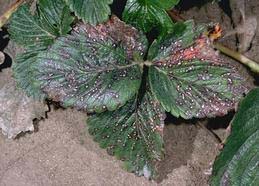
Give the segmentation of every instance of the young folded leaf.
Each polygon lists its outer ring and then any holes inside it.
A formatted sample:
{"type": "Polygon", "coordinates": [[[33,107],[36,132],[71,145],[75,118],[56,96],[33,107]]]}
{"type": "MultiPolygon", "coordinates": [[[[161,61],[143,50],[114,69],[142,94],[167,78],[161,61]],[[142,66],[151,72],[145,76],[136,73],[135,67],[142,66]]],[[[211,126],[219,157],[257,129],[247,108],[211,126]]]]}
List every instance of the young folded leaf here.
{"type": "Polygon", "coordinates": [[[67,4],[70,6],[71,10],[75,12],[76,15],[80,18],[82,18],[85,23],[89,23],[95,25],[99,23],[101,23],[107,20],[110,17],[108,17],[111,13],[111,11],[109,5],[112,4],[113,0],[66,0],[67,4]]]}
{"type": "Polygon", "coordinates": [[[136,95],[140,86],[142,75],[141,68],[138,61],[133,61],[135,58],[140,59],[146,51],[147,42],[145,37],[135,29],[122,22],[116,17],[112,17],[107,23],[94,26],[87,24],[80,24],[75,27],[70,35],[60,38],[45,52],[39,55],[35,68],[37,75],[37,79],[41,85],[41,89],[51,98],[56,101],[60,101],[65,107],[71,106],[86,110],[89,112],[101,112],[105,110],[114,110],[123,105],[129,100],[136,95]]]}
{"type": "Polygon", "coordinates": [[[89,132],[94,136],[94,140],[98,142],[102,148],[107,148],[108,153],[116,156],[116,157],[125,161],[125,166],[128,171],[133,172],[138,175],[143,175],[146,177],[154,177],[156,172],[155,167],[156,161],[162,160],[163,154],[163,133],[165,114],[159,103],[150,92],[146,92],[141,101],[135,98],[119,109],[113,112],[106,112],[94,115],[89,117],[87,122],[89,126],[89,132]]]}
{"type": "MultiPolygon", "coordinates": [[[[194,30],[191,32],[187,30],[187,33],[178,38],[172,38],[160,43],[159,49],[155,49],[151,47],[150,52],[158,51],[158,55],[152,59],[154,66],[150,68],[149,75],[150,83],[152,92],[161,103],[165,110],[171,112],[174,116],[189,119],[194,117],[199,118],[220,116],[226,114],[229,110],[233,109],[243,95],[250,88],[245,79],[240,73],[237,67],[225,61],[213,48],[208,37],[194,30]],[[189,37],[192,37],[192,42],[190,42],[189,37]]],[[[157,48],[157,44],[152,46],[157,48]]],[[[154,56],[152,53],[148,56],[154,56]]]]}
{"type": "Polygon", "coordinates": [[[228,138],[224,148],[221,154],[217,158],[214,164],[213,168],[213,172],[211,182],[212,186],[242,185],[257,186],[259,182],[259,150],[258,146],[259,142],[259,90],[258,88],[251,91],[247,96],[241,103],[238,112],[235,116],[231,125],[232,127],[232,133],[228,138]]]}
{"type": "Polygon", "coordinates": [[[127,0],[127,3],[125,9],[123,13],[123,20],[128,23],[145,32],[148,32],[153,28],[159,25],[161,27],[168,27],[166,26],[172,27],[173,23],[170,17],[167,13],[166,10],[167,10],[178,4],[179,0],[159,1],[161,0],[127,0]]]}
{"type": "Polygon", "coordinates": [[[31,96],[36,99],[42,100],[46,96],[39,88],[38,82],[35,82],[36,79],[32,67],[35,62],[37,58],[38,53],[44,50],[50,45],[54,42],[55,38],[67,34],[71,29],[70,25],[73,21],[73,18],[70,14],[69,8],[65,5],[63,0],[58,0],[54,1],[48,0],[40,0],[37,6],[36,12],[32,15],[28,5],[24,5],[19,8],[13,15],[10,22],[9,31],[12,40],[21,45],[26,49],[25,53],[18,55],[12,67],[16,81],[18,86],[25,90],[28,96],[31,96]]]}

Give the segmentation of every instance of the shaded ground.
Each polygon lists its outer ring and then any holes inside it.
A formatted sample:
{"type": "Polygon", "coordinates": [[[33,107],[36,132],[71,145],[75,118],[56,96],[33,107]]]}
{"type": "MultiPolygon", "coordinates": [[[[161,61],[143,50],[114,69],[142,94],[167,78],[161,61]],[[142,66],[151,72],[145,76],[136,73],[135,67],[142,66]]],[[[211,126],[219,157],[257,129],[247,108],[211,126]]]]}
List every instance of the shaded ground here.
{"type": "MultiPolygon", "coordinates": [[[[80,112],[68,109],[66,110],[59,109],[48,113],[48,119],[40,121],[37,125],[38,131],[34,133],[22,135],[17,140],[7,140],[4,136],[0,134],[0,186],[54,186],[73,185],[77,186],[86,185],[124,185],[128,186],[141,185],[195,186],[196,185],[203,186],[207,185],[212,164],[218,152],[218,144],[213,136],[209,134],[206,130],[198,126],[196,121],[185,123],[181,120],[169,119],[165,131],[165,136],[166,152],[165,159],[159,166],[160,174],[156,182],[148,180],[142,177],[138,177],[125,171],[121,167],[122,163],[114,158],[108,155],[105,150],[100,149],[87,132],[85,123],[86,117],[85,113],[80,112]]],[[[206,23],[213,22],[220,22],[226,32],[233,29],[232,23],[238,22],[238,20],[233,19],[227,10],[223,11],[216,3],[200,8],[190,6],[185,9],[182,8],[182,16],[186,18],[193,18],[198,22],[206,23]]],[[[226,127],[232,117],[231,113],[229,116],[222,119],[213,119],[209,121],[202,121],[202,124],[206,124],[211,128],[215,128],[226,127]]],[[[251,49],[246,54],[259,62],[258,47],[258,30],[251,49]]],[[[259,3],[255,0],[251,0],[246,7],[246,11],[250,14],[258,14],[259,3]]],[[[234,35],[223,40],[223,42],[234,48],[236,47],[236,36],[234,35]]],[[[0,0],[0,12],[7,7],[7,1],[0,0]]],[[[225,134],[225,130],[221,129],[215,131],[222,136],[225,134]]],[[[0,73],[0,85],[3,80],[0,73]]]]}

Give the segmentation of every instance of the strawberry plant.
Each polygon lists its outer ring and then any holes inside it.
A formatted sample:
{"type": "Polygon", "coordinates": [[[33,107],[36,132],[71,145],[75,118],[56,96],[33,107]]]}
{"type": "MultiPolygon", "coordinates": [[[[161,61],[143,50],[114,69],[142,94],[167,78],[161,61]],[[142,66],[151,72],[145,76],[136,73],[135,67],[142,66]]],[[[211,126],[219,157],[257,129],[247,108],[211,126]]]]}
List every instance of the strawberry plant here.
{"type": "Polygon", "coordinates": [[[126,169],[140,176],[142,175],[153,178],[156,174],[156,163],[162,159],[164,154],[163,139],[164,121],[167,113],[186,119],[222,116],[233,110],[250,88],[237,67],[223,58],[215,49],[204,25],[195,26],[192,20],[176,23],[172,21],[166,11],[178,4],[179,0],[128,0],[120,18],[111,11],[110,6],[113,2],[112,0],[101,0],[97,1],[89,0],[39,0],[35,10],[31,10],[29,4],[25,3],[12,15],[9,24],[9,32],[12,40],[24,47],[24,53],[18,55],[13,65],[13,71],[17,84],[30,96],[38,100],[50,100],[58,102],[65,108],[72,107],[89,113],[87,121],[90,133],[97,142],[111,154],[124,161],[126,169]],[[158,31],[155,38],[146,38],[154,30],[158,31]]]}
{"type": "Polygon", "coordinates": [[[258,185],[259,181],[259,171],[258,167],[259,163],[259,150],[258,146],[259,142],[259,90],[258,88],[251,91],[243,101],[241,102],[240,107],[232,122],[232,133],[228,138],[224,148],[222,152],[217,158],[214,164],[213,176],[211,180],[211,186],[224,185],[249,185],[254,186],[258,185]]]}

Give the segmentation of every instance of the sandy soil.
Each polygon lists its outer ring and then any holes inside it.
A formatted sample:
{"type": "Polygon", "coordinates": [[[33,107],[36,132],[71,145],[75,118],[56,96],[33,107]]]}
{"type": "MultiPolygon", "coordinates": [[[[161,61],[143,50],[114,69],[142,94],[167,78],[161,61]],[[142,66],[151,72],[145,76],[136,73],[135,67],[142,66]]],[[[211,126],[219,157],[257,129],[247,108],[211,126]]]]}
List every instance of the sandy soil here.
{"type": "MultiPolygon", "coordinates": [[[[131,186],[135,185],[188,186],[207,186],[212,164],[219,151],[217,142],[213,136],[208,133],[205,129],[199,127],[196,121],[191,121],[186,123],[182,120],[177,120],[173,118],[168,119],[167,125],[165,131],[165,145],[166,151],[165,160],[158,165],[160,172],[157,181],[150,181],[142,177],[138,177],[123,170],[121,161],[117,160],[113,157],[108,155],[105,150],[99,148],[92,138],[87,132],[86,123],[86,114],[74,110],[52,109],[47,118],[36,123],[37,132],[24,134],[15,140],[9,140],[4,136],[0,134],[0,186],[58,186],[73,185],[77,186],[86,185],[106,186],[121,185],[131,186]]],[[[217,4],[210,4],[200,9],[194,7],[181,13],[186,18],[193,18],[198,22],[220,22],[226,31],[232,29],[231,18],[224,13],[217,4]]],[[[203,124],[214,125],[210,128],[221,128],[218,126],[226,126],[231,119],[232,114],[222,119],[217,118],[207,121],[202,121],[203,124]]],[[[258,47],[255,43],[251,50],[246,54],[258,60],[258,47]]],[[[235,37],[230,37],[225,42],[234,47],[236,43],[235,37]]],[[[0,0],[0,13],[7,5],[8,1],[0,0]]],[[[225,130],[220,129],[215,131],[221,135],[225,135],[225,130]]],[[[258,2],[254,0],[250,2],[259,8],[258,2]]],[[[258,35],[257,31],[255,42],[257,43],[258,35]]],[[[256,7],[252,7],[254,12],[256,7]]]]}
{"type": "MultiPolygon", "coordinates": [[[[59,109],[48,114],[49,118],[39,123],[38,128],[38,132],[22,136],[18,139],[14,140],[7,140],[4,136],[0,136],[0,146],[1,150],[0,157],[0,186],[20,185],[21,186],[44,185],[125,185],[157,185],[157,183],[149,181],[142,177],[138,177],[121,169],[121,162],[108,155],[105,150],[100,149],[96,143],[92,140],[85,127],[86,114],[69,109],[65,110],[59,109]]],[[[166,139],[174,138],[173,142],[166,148],[171,151],[166,158],[167,170],[168,176],[158,185],[194,185],[191,183],[203,183],[204,186],[207,181],[206,171],[208,171],[216,153],[217,145],[214,140],[203,130],[199,129],[193,125],[171,125],[167,127],[166,139]]]]}

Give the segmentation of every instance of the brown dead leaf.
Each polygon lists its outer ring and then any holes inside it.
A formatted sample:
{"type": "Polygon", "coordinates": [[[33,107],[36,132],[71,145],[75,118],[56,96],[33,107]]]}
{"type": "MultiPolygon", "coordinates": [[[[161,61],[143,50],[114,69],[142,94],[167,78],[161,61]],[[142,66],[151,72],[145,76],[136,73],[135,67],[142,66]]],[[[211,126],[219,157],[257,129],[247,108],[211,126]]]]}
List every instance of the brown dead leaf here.
{"type": "Polygon", "coordinates": [[[40,102],[35,101],[25,95],[22,91],[17,88],[14,80],[11,76],[11,70],[7,69],[0,74],[0,128],[4,134],[8,136],[8,138],[15,138],[20,132],[34,131],[33,119],[37,118],[41,118],[45,116],[45,112],[48,110],[46,105],[40,102]]]}
{"type": "Polygon", "coordinates": [[[238,33],[240,33],[240,38],[239,51],[241,52],[245,52],[249,49],[254,37],[256,33],[257,27],[257,18],[255,16],[251,16],[251,17],[244,18],[243,23],[241,26],[239,26],[236,28],[238,33]]]}
{"type": "Polygon", "coordinates": [[[239,41],[239,43],[238,48],[239,52],[243,53],[249,50],[255,36],[258,24],[257,19],[255,15],[246,16],[246,12],[245,8],[247,2],[243,0],[235,1],[237,0],[231,0],[230,3],[231,8],[233,13],[232,16],[235,27],[235,29],[227,33],[225,36],[226,37],[230,35],[237,34],[239,41]]]}

